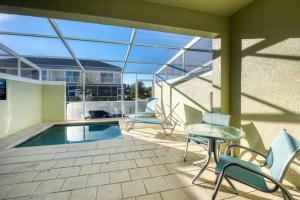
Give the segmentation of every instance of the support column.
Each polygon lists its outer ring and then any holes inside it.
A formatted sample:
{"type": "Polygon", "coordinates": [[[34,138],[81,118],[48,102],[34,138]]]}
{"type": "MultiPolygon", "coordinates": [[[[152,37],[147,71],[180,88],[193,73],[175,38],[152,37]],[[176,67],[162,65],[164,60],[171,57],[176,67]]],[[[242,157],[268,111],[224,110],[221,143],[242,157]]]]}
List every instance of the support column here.
{"type": "Polygon", "coordinates": [[[185,50],[182,55],[182,62],[184,73],[183,75],[186,75],[185,60],[185,50]]]}
{"type": "Polygon", "coordinates": [[[20,75],[21,77],[21,61],[18,57],[17,61],[18,73],[17,71],[19,77],[20,75]]]}
{"type": "Polygon", "coordinates": [[[137,74],[136,74],[135,89],[135,113],[139,112],[138,111],[138,83],[137,74]]]}
{"type": "Polygon", "coordinates": [[[39,70],[39,80],[42,81],[42,70],[39,70]]]}
{"type": "Polygon", "coordinates": [[[85,71],[83,71],[82,74],[83,74],[82,89],[83,94],[82,95],[82,106],[83,104],[82,111],[82,120],[86,119],[85,118],[85,110],[86,110],[85,108],[86,104],[85,106],[86,102],[85,104],[86,98],[85,99],[86,95],[86,91],[85,87],[86,81],[85,71]]]}
{"type": "Polygon", "coordinates": [[[122,71],[121,76],[121,116],[124,117],[124,86],[123,79],[124,81],[123,73],[122,71]]]}

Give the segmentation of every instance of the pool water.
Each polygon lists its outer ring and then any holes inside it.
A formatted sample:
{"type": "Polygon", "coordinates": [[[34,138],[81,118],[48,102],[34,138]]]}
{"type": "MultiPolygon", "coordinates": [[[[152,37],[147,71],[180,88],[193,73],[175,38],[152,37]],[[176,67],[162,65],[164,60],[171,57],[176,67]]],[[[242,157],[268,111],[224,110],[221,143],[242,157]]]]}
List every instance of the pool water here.
{"type": "Polygon", "coordinates": [[[89,124],[69,125],[71,124],[65,125],[55,125],[51,127],[37,135],[22,143],[15,147],[41,146],[46,145],[68,144],[77,143],[90,142],[100,140],[105,140],[112,139],[121,138],[121,131],[118,123],[111,123],[107,124],[104,123],[100,124],[89,124]]]}

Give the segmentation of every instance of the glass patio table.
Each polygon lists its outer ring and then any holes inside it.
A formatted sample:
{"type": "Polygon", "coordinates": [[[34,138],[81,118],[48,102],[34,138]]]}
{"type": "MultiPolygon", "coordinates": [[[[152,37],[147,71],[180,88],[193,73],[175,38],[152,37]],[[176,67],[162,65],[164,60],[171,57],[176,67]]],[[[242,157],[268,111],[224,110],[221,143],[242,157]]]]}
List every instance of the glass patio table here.
{"type": "Polygon", "coordinates": [[[230,141],[235,141],[239,140],[245,136],[244,132],[240,129],[234,127],[212,124],[206,124],[203,123],[199,124],[194,124],[187,126],[186,132],[187,131],[189,137],[198,136],[203,137],[208,139],[208,156],[203,167],[194,177],[192,181],[194,183],[201,175],[204,172],[208,165],[211,159],[211,154],[213,153],[215,161],[218,163],[217,142],[217,140],[230,141]]]}

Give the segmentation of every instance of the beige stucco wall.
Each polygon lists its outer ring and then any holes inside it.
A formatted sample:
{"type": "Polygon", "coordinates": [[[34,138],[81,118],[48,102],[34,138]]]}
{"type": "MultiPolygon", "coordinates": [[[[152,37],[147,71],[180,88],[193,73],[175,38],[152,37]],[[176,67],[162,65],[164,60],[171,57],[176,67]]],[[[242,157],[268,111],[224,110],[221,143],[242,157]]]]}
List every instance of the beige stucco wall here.
{"type": "Polygon", "coordinates": [[[194,123],[201,122],[202,116],[202,112],[207,111],[211,111],[211,102],[210,98],[212,90],[212,75],[204,75],[206,76],[196,77],[184,82],[176,82],[175,79],[167,82],[163,82],[161,86],[157,85],[155,87],[155,97],[159,97],[159,107],[164,113],[169,114],[170,110],[174,108],[178,104],[174,111],[174,116],[181,121],[181,125],[176,127],[177,130],[184,130],[185,125],[194,123]]]}
{"type": "Polygon", "coordinates": [[[52,121],[61,121],[65,120],[65,83],[52,83],[48,84],[37,81],[32,80],[4,74],[0,74],[0,78],[3,78],[7,80],[7,100],[3,101],[0,101],[0,138],[4,137],[29,127],[43,122],[52,121]]]}
{"type": "Polygon", "coordinates": [[[64,121],[66,118],[66,88],[65,84],[57,85],[42,84],[42,103],[43,101],[42,108],[42,118],[43,122],[56,121],[64,121]]]}
{"type": "MultiPolygon", "coordinates": [[[[271,143],[282,128],[287,129],[296,138],[300,139],[300,29],[300,17],[299,13],[300,3],[298,0],[287,0],[283,1],[266,0],[254,2],[230,18],[231,41],[230,86],[230,110],[233,117],[233,124],[237,126],[241,125],[244,129],[247,135],[246,139],[242,141],[242,143],[258,150],[265,151],[269,148],[271,143]]],[[[300,188],[300,172],[299,161],[295,162],[299,164],[292,165],[288,175],[288,180],[300,188]]]]}
{"type": "Polygon", "coordinates": [[[22,82],[22,81],[7,80],[7,100],[4,101],[0,101],[0,138],[4,137],[10,134],[21,130],[25,128],[42,122],[42,92],[41,85],[39,84],[22,82]]]}

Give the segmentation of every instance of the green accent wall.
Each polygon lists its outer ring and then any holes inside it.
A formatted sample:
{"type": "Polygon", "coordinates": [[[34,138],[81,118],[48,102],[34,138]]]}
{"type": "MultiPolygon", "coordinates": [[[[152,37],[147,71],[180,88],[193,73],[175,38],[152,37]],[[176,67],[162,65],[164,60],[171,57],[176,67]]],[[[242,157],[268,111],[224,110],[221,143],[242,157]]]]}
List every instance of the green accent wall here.
{"type": "Polygon", "coordinates": [[[10,134],[21,130],[28,127],[38,124],[42,122],[42,88],[40,84],[21,82],[22,81],[7,80],[7,100],[3,101],[0,101],[0,138],[4,137],[10,134]]]}
{"type": "MultiPolygon", "coordinates": [[[[232,116],[233,125],[242,127],[245,131],[247,136],[241,143],[264,152],[269,148],[272,142],[281,129],[285,128],[294,136],[300,140],[300,67],[299,63],[300,59],[300,17],[299,13],[300,1],[296,0],[287,0],[283,1],[273,0],[265,0],[254,2],[237,13],[230,18],[230,67],[230,112],[232,116]]],[[[300,172],[299,161],[295,161],[288,172],[287,179],[290,183],[300,187],[300,172]]],[[[249,155],[251,160],[255,161],[257,159],[253,155],[249,155]]]]}
{"type": "Polygon", "coordinates": [[[4,137],[19,131],[26,128],[39,124],[43,122],[56,121],[65,121],[65,84],[42,84],[38,81],[32,81],[20,78],[21,80],[15,80],[19,78],[7,75],[14,78],[11,79],[13,80],[7,79],[7,100],[0,101],[0,138],[4,137]]]}
{"type": "Polygon", "coordinates": [[[66,112],[66,94],[65,89],[66,91],[66,86],[65,84],[61,85],[47,85],[43,84],[42,87],[42,103],[43,101],[42,108],[42,116],[43,122],[56,121],[63,121],[65,120],[66,112]]]}

